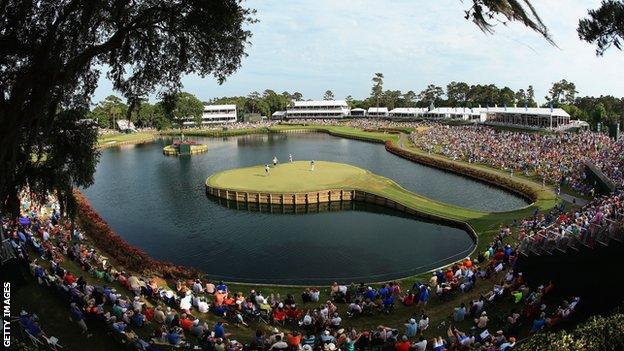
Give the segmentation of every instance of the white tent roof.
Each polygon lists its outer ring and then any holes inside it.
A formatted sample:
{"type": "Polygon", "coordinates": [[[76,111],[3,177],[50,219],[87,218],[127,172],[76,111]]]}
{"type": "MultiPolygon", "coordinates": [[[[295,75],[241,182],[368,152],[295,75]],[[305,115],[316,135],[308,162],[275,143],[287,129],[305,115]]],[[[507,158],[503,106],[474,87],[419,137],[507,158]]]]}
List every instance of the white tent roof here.
{"type": "Polygon", "coordinates": [[[222,104],[220,105],[204,105],[204,111],[227,110],[232,110],[236,109],[236,105],[234,104],[222,104]]]}
{"type": "Polygon", "coordinates": [[[422,113],[427,111],[427,108],[416,108],[410,107],[408,108],[395,108],[389,112],[392,113],[400,113],[407,114],[422,113]]]}
{"type": "Polygon", "coordinates": [[[302,107],[323,106],[341,106],[348,107],[348,105],[345,100],[312,100],[308,101],[294,101],[294,106],[297,107],[302,107]]]}
{"type": "Polygon", "coordinates": [[[385,107],[371,107],[368,109],[368,113],[388,113],[388,109],[385,107]]]}

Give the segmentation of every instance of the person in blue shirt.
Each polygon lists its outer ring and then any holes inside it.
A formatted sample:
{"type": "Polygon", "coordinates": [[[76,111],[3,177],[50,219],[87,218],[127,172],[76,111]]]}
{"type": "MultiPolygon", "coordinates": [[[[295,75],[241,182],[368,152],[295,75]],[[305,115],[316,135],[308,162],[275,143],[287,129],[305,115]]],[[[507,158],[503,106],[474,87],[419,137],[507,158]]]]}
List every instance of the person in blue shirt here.
{"type": "Polygon", "coordinates": [[[383,300],[383,304],[386,308],[394,305],[395,301],[395,297],[393,295],[389,295],[383,300]]]}
{"type": "Polygon", "coordinates": [[[438,270],[438,272],[436,272],[437,282],[439,284],[441,284],[445,282],[446,281],[444,273],[443,274],[442,270],[438,270]]]}
{"type": "Polygon", "coordinates": [[[166,336],[168,341],[171,345],[178,345],[181,341],[181,336],[180,331],[178,327],[174,327],[166,336]]]}
{"type": "Polygon", "coordinates": [[[388,296],[389,292],[389,290],[386,285],[384,285],[379,289],[378,293],[382,299],[384,299],[388,296]]]}
{"type": "MultiPolygon", "coordinates": [[[[125,331],[126,325],[123,321],[119,321],[121,322],[116,322],[112,324],[112,328],[116,331],[120,333],[122,333],[125,331]]],[[[117,317],[112,317],[115,318],[117,317]]]]}
{"type": "Polygon", "coordinates": [[[225,338],[226,335],[224,327],[224,323],[221,321],[220,321],[216,323],[213,330],[216,338],[225,338]]]}
{"type": "Polygon", "coordinates": [[[537,332],[543,328],[545,324],[545,314],[546,313],[542,312],[539,317],[540,318],[535,319],[532,325],[530,332],[532,334],[537,332]]]}
{"type": "Polygon", "coordinates": [[[83,314],[81,310],[76,304],[77,303],[73,302],[69,305],[71,306],[70,311],[70,315],[72,320],[78,324],[82,330],[83,333],[86,333],[88,330],[87,326],[84,320],[83,314]]]}
{"type": "Polygon", "coordinates": [[[24,243],[26,242],[26,237],[24,233],[20,230],[19,232],[18,230],[18,236],[20,241],[24,243]]]}
{"type": "Polygon", "coordinates": [[[376,296],[376,292],[372,287],[368,287],[365,293],[364,292],[364,297],[365,299],[374,300],[375,296],[376,296]]]}
{"type": "Polygon", "coordinates": [[[419,300],[419,304],[421,304],[426,305],[428,301],[429,295],[429,289],[425,286],[423,285],[420,290],[419,300]]]}
{"type": "Polygon", "coordinates": [[[406,331],[405,335],[409,338],[414,338],[417,334],[418,330],[418,326],[415,319],[413,318],[411,318],[405,326],[406,326],[406,331]]]}
{"type": "Polygon", "coordinates": [[[39,337],[41,335],[42,331],[37,321],[33,321],[29,326],[27,329],[28,333],[35,337],[39,337]]]}
{"type": "Polygon", "coordinates": [[[132,322],[133,325],[137,327],[142,327],[145,321],[145,316],[142,314],[141,314],[139,310],[135,310],[134,314],[131,318],[132,322]]]}

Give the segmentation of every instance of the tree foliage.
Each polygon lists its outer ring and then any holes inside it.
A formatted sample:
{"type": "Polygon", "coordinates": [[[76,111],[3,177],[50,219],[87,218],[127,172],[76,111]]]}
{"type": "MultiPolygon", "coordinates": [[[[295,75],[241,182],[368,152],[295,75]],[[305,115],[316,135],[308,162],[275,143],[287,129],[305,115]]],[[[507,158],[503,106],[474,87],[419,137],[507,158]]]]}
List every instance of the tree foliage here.
{"type": "Polygon", "coordinates": [[[379,105],[379,101],[381,97],[383,90],[383,81],[384,77],[383,73],[375,73],[372,79],[373,85],[371,91],[371,97],[374,98],[377,108],[379,105]]]}
{"type": "Polygon", "coordinates": [[[624,349],[624,314],[617,313],[609,317],[595,316],[581,324],[571,331],[562,330],[557,332],[549,332],[536,334],[515,348],[520,351],[548,351],[552,350],[565,351],[575,351],[579,350],[590,351],[615,351],[624,349]]]}
{"type": "Polygon", "coordinates": [[[539,33],[549,42],[554,45],[554,42],[546,26],[529,0],[472,0],[472,5],[469,9],[465,11],[465,18],[472,21],[484,32],[493,34],[496,24],[506,24],[511,21],[520,22],[529,28],[539,33]]]}
{"type": "Polygon", "coordinates": [[[599,9],[588,11],[589,18],[580,19],[577,31],[580,39],[596,45],[596,54],[601,57],[607,49],[614,45],[618,50],[623,50],[624,32],[624,1],[620,0],[603,0],[599,9]]]}
{"type": "Polygon", "coordinates": [[[334,94],[331,90],[328,90],[324,93],[323,100],[334,100],[334,94]]]}
{"type": "Polygon", "coordinates": [[[575,84],[564,79],[560,81],[553,84],[548,94],[545,98],[550,103],[554,106],[557,107],[561,105],[574,103],[575,97],[577,92],[575,84]]]}
{"type": "MultiPolygon", "coordinates": [[[[253,11],[242,6],[238,0],[188,1],[167,1],[139,0],[130,2],[120,1],[51,0],[31,1],[5,0],[0,3],[0,115],[3,127],[0,131],[0,206],[6,207],[10,203],[12,212],[18,211],[13,202],[19,188],[27,184],[65,187],[72,184],[58,184],[63,180],[83,187],[91,182],[94,166],[87,155],[73,167],[59,167],[65,174],[55,174],[43,171],[49,169],[47,160],[57,160],[65,151],[51,139],[43,136],[61,134],[69,131],[79,134],[84,132],[80,129],[71,126],[85,116],[100,75],[100,67],[109,67],[108,76],[114,88],[127,99],[135,99],[156,92],[174,92],[180,89],[182,75],[194,72],[200,76],[213,75],[220,83],[239,67],[251,34],[244,26],[255,21],[253,11]],[[43,152],[47,157],[41,160],[43,152]]],[[[96,156],[94,147],[96,136],[85,132],[84,149],[96,156]]],[[[172,104],[164,104],[165,111],[172,104]]]]}

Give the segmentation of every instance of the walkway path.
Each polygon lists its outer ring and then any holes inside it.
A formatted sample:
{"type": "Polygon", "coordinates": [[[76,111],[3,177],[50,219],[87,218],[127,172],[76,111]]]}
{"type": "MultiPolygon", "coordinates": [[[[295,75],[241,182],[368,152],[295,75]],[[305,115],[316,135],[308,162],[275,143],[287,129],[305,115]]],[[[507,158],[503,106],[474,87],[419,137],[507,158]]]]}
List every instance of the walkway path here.
{"type": "Polygon", "coordinates": [[[578,206],[583,206],[587,204],[588,202],[587,200],[579,197],[575,197],[575,196],[563,193],[562,192],[559,196],[561,199],[571,204],[574,204],[578,206]]]}

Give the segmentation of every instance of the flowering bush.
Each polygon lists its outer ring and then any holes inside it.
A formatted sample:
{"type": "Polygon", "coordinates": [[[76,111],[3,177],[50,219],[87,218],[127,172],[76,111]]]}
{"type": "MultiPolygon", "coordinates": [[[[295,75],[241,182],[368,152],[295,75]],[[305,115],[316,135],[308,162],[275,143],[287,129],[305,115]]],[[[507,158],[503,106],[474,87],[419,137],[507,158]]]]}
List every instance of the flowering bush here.
{"type": "Polygon", "coordinates": [[[119,264],[128,270],[142,273],[160,275],[164,278],[190,278],[197,277],[200,273],[195,269],[157,260],[152,258],[143,251],[131,245],[112,230],[93,208],[83,194],[75,189],[74,194],[77,205],[77,214],[78,220],[85,234],[94,242],[96,246],[119,264]]]}

